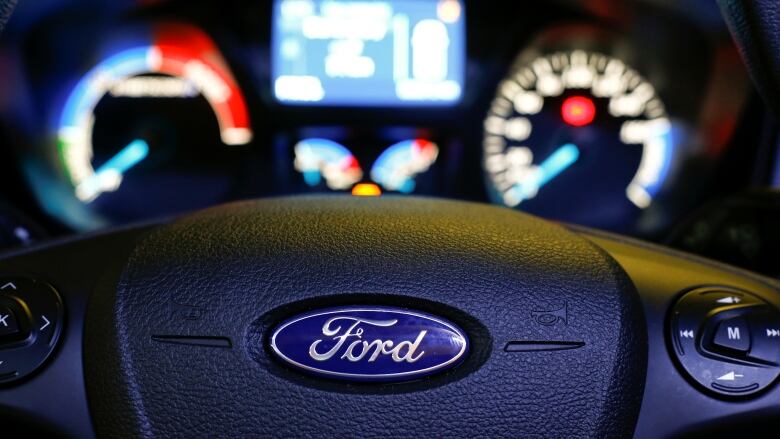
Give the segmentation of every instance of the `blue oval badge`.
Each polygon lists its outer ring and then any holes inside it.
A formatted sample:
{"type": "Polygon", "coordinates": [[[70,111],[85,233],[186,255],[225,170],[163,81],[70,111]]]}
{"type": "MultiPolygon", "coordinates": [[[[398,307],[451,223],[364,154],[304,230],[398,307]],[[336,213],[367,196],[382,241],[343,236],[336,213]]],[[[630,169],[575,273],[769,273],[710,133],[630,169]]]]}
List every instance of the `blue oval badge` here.
{"type": "Polygon", "coordinates": [[[357,306],[324,309],[297,316],[282,323],[273,331],[270,341],[271,349],[281,360],[302,371],[336,379],[359,381],[376,381],[385,382],[410,380],[430,375],[454,367],[462,361],[468,351],[468,340],[464,332],[454,324],[438,317],[421,312],[392,307],[374,306],[357,306]]]}

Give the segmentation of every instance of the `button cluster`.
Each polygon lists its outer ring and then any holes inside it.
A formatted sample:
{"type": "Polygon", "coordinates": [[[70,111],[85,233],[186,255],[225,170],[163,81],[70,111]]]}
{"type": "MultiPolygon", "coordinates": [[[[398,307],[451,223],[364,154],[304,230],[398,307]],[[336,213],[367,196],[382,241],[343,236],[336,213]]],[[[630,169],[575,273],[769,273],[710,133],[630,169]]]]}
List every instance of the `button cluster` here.
{"type": "Polygon", "coordinates": [[[687,293],[673,306],[669,328],[673,354],[686,374],[707,391],[720,396],[745,396],[755,394],[773,383],[780,373],[780,311],[754,294],[727,288],[702,288],[687,293]]]}
{"type": "Polygon", "coordinates": [[[9,383],[20,379],[32,373],[40,367],[52,353],[61,335],[64,310],[61,298],[53,287],[36,279],[15,277],[4,278],[0,277],[0,383],[9,383]]]}

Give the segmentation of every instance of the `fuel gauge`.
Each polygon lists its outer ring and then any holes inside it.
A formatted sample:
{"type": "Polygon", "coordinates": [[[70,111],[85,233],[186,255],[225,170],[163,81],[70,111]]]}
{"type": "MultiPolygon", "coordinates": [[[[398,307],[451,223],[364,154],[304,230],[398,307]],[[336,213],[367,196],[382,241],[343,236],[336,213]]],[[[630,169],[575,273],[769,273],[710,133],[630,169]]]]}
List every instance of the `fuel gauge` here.
{"type": "Polygon", "coordinates": [[[418,178],[427,173],[438,157],[439,149],[435,143],[421,138],[401,141],[379,150],[361,145],[352,151],[341,143],[325,138],[305,138],[297,143],[294,148],[294,167],[301,175],[305,184],[313,190],[350,191],[353,195],[376,196],[386,192],[409,194],[416,191],[418,178]],[[371,164],[365,169],[362,164],[371,164]]]}

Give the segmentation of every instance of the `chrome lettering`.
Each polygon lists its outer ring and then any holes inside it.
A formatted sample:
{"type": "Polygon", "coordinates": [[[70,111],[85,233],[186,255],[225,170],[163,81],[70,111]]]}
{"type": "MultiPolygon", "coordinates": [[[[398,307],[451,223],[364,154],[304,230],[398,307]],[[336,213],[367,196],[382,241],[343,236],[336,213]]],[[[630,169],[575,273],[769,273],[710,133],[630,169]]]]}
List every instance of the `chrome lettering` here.
{"type": "Polygon", "coordinates": [[[356,362],[368,357],[367,362],[375,362],[381,355],[390,355],[393,361],[398,363],[403,362],[413,363],[417,361],[424,355],[425,351],[416,352],[428,331],[422,329],[414,341],[402,341],[396,344],[391,340],[385,340],[377,339],[370,341],[363,340],[364,328],[360,325],[369,326],[390,327],[396,324],[398,320],[374,320],[345,316],[336,316],[326,321],[322,328],[322,335],[332,338],[335,343],[332,348],[324,352],[320,352],[316,349],[325,339],[317,339],[309,346],[309,356],[316,361],[325,361],[331,359],[341,351],[340,359],[356,362]],[[352,324],[348,326],[337,324],[342,321],[352,324]]]}

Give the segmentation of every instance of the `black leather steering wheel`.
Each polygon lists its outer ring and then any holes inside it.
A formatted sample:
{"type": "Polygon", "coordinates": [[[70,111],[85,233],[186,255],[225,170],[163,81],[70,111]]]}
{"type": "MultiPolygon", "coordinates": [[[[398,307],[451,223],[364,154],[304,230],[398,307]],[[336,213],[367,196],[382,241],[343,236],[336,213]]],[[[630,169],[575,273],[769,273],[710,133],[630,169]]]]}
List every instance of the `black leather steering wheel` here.
{"type": "Polygon", "coordinates": [[[1,30],[10,17],[16,3],[16,0],[2,0],[0,3],[0,30],[1,30]]]}
{"type": "Polygon", "coordinates": [[[780,4],[774,0],[718,0],[721,10],[744,61],[752,78],[768,105],[774,112],[776,116],[780,118],[780,4]]]}
{"type": "Polygon", "coordinates": [[[681,253],[605,233],[547,222],[512,210],[471,203],[414,198],[289,197],[221,206],[176,220],[72,238],[5,255],[0,262],[0,405],[4,415],[25,417],[71,437],[266,437],[270,436],[423,437],[663,437],[706,431],[742,430],[780,414],[780,284],[774,280],[681,253]]]}
{"type": "MultiPolygon", "coordinates": [[[[6,369],[0,403],[70,435],[191,437],[312,436],[530,436],[651,437],[666,436],[778,411],[780,388],[772,385],[780,369],[780,344],[765,331],[780,323],[780,287],[773,281],[729,267],[601,233],[555,225],[508,209],[460,202],[402,198],[293,197],[222,206],[166,224],[129,229],[55,243],[0,260],[2,305],[14,310],[24,332],[15,348],[1,351],[6,369]],[[271,338],[281,323],[295,317],[332,309],[349,319],[357,308],[401,309],[451,323],[465,333],[470,349],[458,362],[426,376],[369,382],[310,373],[275,354],[271,338]],[[733,319],[744,319],[752,328],[741,334],[768,349],[756,354],[714,344],[714,332],[733,319]],[[42,344],[54,350],[40,367],[33,348],[42,344]],[[51,289],[57,290],[63,305],[59,309],[51,289]]],[[[319,339],[334,341],[317,323],[291,334],[307,346],[319,339]]],[[[365,326],[365,337],[402,342],[404,334],[365,326]]],[[[334,371],[346,361],[340,352],[319,368],[334,371]]],[[[426,340],[413,355],[443,349],[439,342],[426,340]]],[[[417,322],[414,330],[436,331],[435,325],[417,322]]],[[[356,366],[371,374],[375,367],[366,360],[356,366]]]]}

